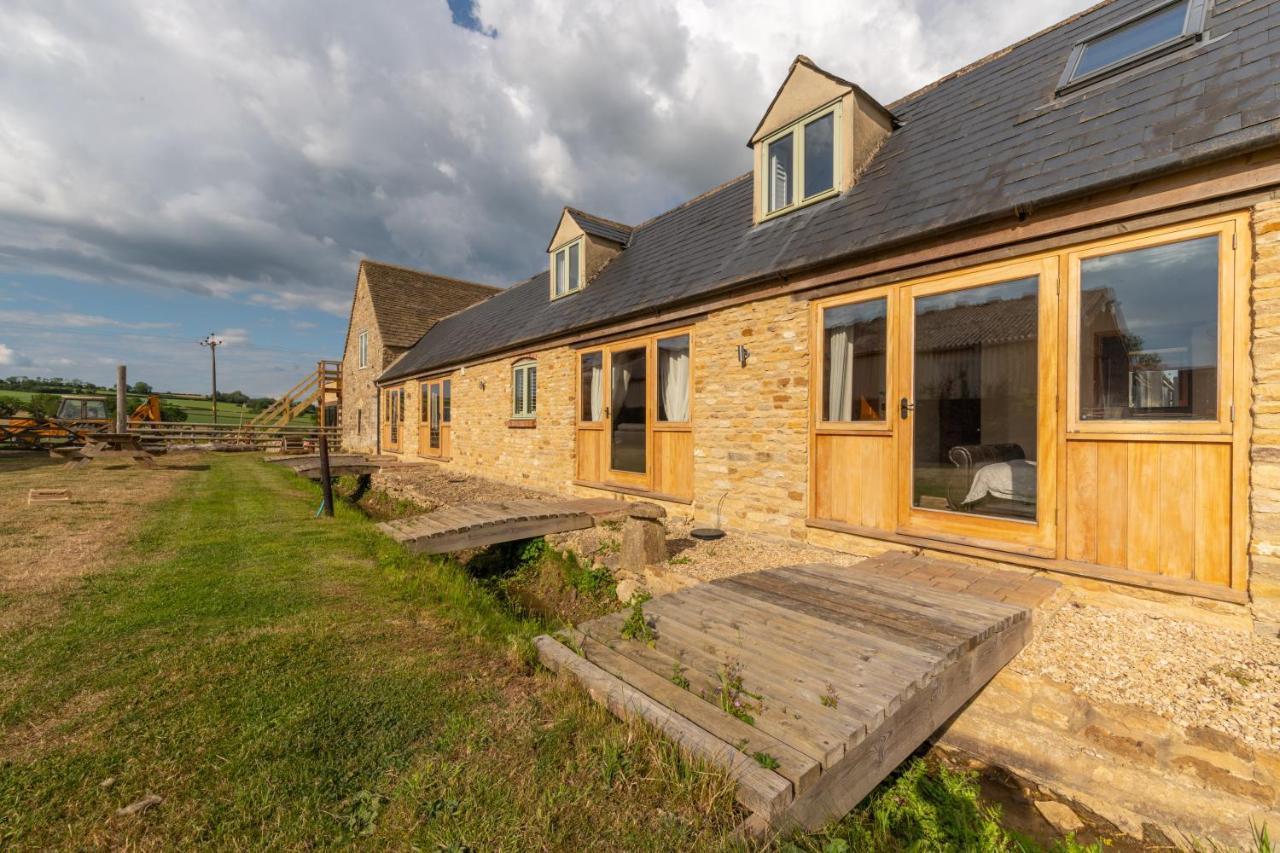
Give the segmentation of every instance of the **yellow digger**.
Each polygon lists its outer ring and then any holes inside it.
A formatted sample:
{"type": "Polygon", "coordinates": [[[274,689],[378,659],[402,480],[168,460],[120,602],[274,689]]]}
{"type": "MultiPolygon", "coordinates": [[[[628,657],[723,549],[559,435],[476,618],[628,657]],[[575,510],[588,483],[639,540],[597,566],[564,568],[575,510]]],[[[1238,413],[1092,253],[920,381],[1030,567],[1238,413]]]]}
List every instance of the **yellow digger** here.
{"type": "MultiPolygon", "coordinates": [[[[60,399],[56,415],[52,418],[26,413],[0,419],[0,445],[8,444],[32,448],[56,444],[83,444],[86,435],[99,432],[109,432],[115,422],[108,415],[108,401],[104,395],[63,395],[60,399]]],[[[161,402],[159,396],[151,395],[130,413],[128,423],[132,426],[147,422],[159,422],[161,418],[161,402]]]]}

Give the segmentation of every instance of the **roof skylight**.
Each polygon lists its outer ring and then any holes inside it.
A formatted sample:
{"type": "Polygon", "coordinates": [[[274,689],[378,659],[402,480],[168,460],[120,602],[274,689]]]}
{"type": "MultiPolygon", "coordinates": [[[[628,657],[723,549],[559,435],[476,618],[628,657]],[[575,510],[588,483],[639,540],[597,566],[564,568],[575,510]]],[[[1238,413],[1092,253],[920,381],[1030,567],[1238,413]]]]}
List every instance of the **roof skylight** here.
{"type": "Polygon", "coordinates": [[[1162,55],[1196,39],[1203,25],[1205,0],[1173,0],[1149,9],[1077,44],[1070,57],[1058,91],[1124,70],[1148,59],[1162,55]]]}

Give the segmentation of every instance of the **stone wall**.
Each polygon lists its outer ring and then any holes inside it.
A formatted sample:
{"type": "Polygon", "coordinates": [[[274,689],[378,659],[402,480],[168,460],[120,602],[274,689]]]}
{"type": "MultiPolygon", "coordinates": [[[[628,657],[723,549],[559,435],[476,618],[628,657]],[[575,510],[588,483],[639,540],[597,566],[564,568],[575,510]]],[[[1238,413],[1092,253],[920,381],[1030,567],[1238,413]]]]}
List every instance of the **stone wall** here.
{"type": "Polygon", "coordinates": [[[694,326],[694,518],[701,524],[721,524],[726,527],[797,540],[805,538],[809,367],[806,303],[783,297],[717,311],[694,326]],[[745,345],[750,353],[745,367],[738,364],[737,346],[745,345]]]}
{"type": "Polygon", "coordinates": [[[1185,728],[1136,706],[1085,699],[1065,685],[1018,673],[1013,665],[1000,673],[946,728],[939,742],[1007,768],[1084,806],[1132,836],[1158,841],[1164,836],[1177,839],[1177,826],[1198,836],[1251,849],[1250,822],[1280,826],[1280,753],[1256,749],[1225,733],[1205,728],[1185,728]]]}
{"type": "Polygon", "coordinates": [[[381,336],[376,323],[364,273],[362,268],[357,283],[346,344],[342,359],[341,375],[342,387],[341,432],[344,451],[371,453],[375,451],[377,439],[377,399],[378,389],[374,383],[390,354],[383,346],[381,336]],[[368,368],[359,368],[359,335],[367,329],[369,336],[368,368]]]}
{"type": "MultiPolygon", "coordinates": [[[[470,367],[452,374],[451,467],[556,493],[573,493],[575,388],[573,383],[576,352],[563,347],[536,353],[537,369],[537,417],[531,421],[512,421],[512,365],[522,358],[510,358],[470,367]]],[[[416,407],[408,411],[416,435],[419,412],[416,407]]]]}
{"type": "Polygon", "coordinates": [[[1252,296],[1253,335],[1252,339],[1253,381],[1253,433],[1251,445],[1250,486],[1250,596],[1260,632],[1280,634],[1280,201],[1257,205],[1253,211],[1254,274],[1252,296]]]}

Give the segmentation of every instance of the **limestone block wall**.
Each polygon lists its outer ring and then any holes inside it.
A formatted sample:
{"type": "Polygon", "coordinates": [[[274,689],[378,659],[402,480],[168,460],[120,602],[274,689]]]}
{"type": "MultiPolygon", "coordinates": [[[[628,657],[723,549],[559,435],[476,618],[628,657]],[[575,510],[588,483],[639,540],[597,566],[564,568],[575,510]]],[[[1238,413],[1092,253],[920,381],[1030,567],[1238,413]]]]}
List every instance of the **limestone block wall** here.
{"type": "Polygon", "coordinates": [[[985,762],[1003,766],[1081,804],[1136,837],[1154,840],[1177,834],[1169,828],[1251,849],[1250,824],[1280,826],[1280,753],[1255,748],[1227,734],[1207,728],[1185,727],[1138,707],[1088,699],[1073,692],[1069,686],[1016,672],[1016,662],[995,677],[947,726],[939,743],[979,756],[985,762]]]}
{"type": "MultiPolygon", "coordinates": [[[[508,358],[471,367],[452,373],[451,467],[495,479],[518,483],[556,493],[571,493],[574,465],[575,351],[562,347],[531,354],[537,362],[537,416],[531,424],[512,421],[512,365],[522,358],[508,358]]],[[[407,413],[417,433],[418,411],[416,407],[407,413]]]]}
{"type": "Polygon", "coordinates": [[[358,282],[341,369],[342,403],[340,417],[343,448],[352,452],[371,453],[375,450],[377,438],[377,397],[379,390],[374,382],[389,360],[390,352],[383,346],[362,270],[358,282]],[[369,336],[368,368],[359,368],[359,335],[367,329],[369,336]]]}
{"type": "Polygon", "coordinates": [[[719,512],[721,526],[795,540],[805,537],[809,366],[806,303],[782,297],[729,308],[709,315],[694,328],[694,518],[698,523],[715,524],[719,512]],[[745,344],[749,353],[746,365],[740,367],[736,347],[745,344]]]}
{"type": "Polygon", "coordinates": [[[1254,265],[1252,289],[1253,434],[1251,445],[1250,487],[1250,595],[1259,630],[1280,634],[1280,201],[1257,205],[1253,210],[1253,237],[1254,265]]]}

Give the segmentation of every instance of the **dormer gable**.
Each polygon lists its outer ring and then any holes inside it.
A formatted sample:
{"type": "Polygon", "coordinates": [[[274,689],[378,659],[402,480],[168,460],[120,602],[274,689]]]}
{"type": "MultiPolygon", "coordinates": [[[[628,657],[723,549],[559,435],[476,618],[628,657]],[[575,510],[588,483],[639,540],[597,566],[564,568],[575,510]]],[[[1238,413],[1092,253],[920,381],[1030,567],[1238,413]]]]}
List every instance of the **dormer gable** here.
{"type": "Polygon", "coordinates": [[[608,263],[625,248],[632,234],[632,227],[586,213],[575,208],[565,207],[548,248],[550,279],[550,297],[555,300],[578,292],[590,283],[608,263]]]}
{"type": "Polygon", "coordinates": [[[753,149],[755,188],[754,221],[758,223],[848,190],[895,126],[893,114],[855,84],[824,71],[806,57],[798,55],[747,144],[753,149]]]}

